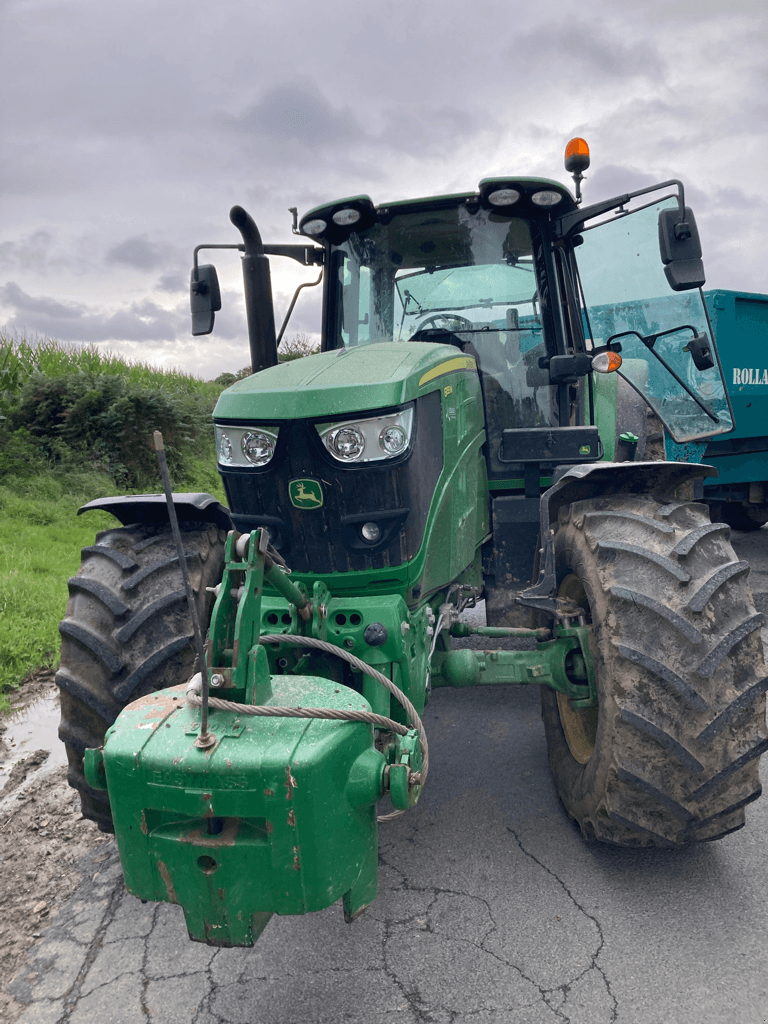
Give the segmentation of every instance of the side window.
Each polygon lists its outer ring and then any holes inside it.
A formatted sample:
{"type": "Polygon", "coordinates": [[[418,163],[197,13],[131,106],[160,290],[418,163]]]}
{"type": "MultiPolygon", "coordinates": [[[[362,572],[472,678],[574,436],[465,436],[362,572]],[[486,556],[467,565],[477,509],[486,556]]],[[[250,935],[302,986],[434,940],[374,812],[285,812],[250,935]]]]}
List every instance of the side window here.
{"type": "Polygon", "coordinates": [[[659,211],[677,207],[677,199],[671,197],[583,231],[583,244],[575,250],[585,305],[585,323],[596,347],[606,344],[614,335],[625,334],[620,340],[622,358],[643,362],[648,369],[630,382],[642,392],[678,443],[729,431],[733,424],[719,366],[698,371],[687,345],[697,332],[712,335],[701,290],[677,292],[669,287],[660,258],[658,240],[659,211]],[[695,394],[696,398],[687,392],[681,381],[695,394]]]}

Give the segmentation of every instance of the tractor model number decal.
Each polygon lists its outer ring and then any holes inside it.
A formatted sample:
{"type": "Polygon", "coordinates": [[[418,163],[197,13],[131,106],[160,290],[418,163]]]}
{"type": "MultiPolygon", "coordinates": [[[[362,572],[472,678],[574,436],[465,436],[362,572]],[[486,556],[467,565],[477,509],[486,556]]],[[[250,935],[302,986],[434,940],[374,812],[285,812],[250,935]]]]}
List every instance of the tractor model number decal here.
{"type": "MultiPolygon", "coordinates": [[[[155,770],[147,772],[147,782],[152,785],[169,786],[185,789],[208,789],[211,785],[211,778],[207,775],[193,775],[170,771],[155,770]]],[[[249,780],[247,775],[223,775],[216,778],[216,788],[230,790],[235,789],[244,790],[249,788],[249,780]]]]}
{"type": "Polygon", "coordinates": [[[289,482],[289,497],[292,505],[299,509],[311,509],[321,507],[324,502],[323,491],[320,482],[312,479],[297,479],[289,482]]]}
{"type": "Polygon", "coordinates": [[[744,369],[733,368],[733,385],[768,385],[768,369],[750,368],[742,368],[744,369]]]}

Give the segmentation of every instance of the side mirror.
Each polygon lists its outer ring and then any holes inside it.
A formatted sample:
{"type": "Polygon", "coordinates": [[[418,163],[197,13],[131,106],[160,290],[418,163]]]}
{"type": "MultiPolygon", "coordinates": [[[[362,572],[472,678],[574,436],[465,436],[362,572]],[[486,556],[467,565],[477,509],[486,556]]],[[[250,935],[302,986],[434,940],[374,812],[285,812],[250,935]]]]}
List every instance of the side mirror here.
{"type": "Polygon", "coordinates": [[[697,370],[703,371],[714,367],[715,363],[714,357],[712,353],[709,339],[705,331],[703,334],[696,334],[688,343],[684,350],[689,351],[697,370]]]}
{"type": "Polygon", "coordinates": [[[190,302],[192,318],[192,336],[210,334],[214,327],[215,311],[221,310],[221,302],[220,289],[216,270],[213,265],[202,265],[191,271],[190,288],[190,302]]]}
{"type": "Polygon", "coordinates": [[[704,286],[705,280],[702,253],[697,227],[692,210],[686,206],[682,222],[678,208],[662,210],[659,215],[659,245],[661,258],[669,285],[675,291],[687,290],[704,286]]]}

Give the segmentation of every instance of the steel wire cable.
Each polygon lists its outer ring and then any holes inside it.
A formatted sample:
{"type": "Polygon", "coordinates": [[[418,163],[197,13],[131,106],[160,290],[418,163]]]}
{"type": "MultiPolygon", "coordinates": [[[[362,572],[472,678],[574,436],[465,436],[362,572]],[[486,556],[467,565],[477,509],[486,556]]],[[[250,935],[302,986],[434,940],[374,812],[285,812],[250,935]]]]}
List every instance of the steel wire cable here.
{"type": "MultiPolygon", "coordinates": [[[[422,766],[420,772],[410,774],[410,781],[421,786],[425,785],[429,765],[427,736],[421,719],[411,701],[395,684],[380,672],[349,652],[330,643],[315,638],[292,634],[264,634],[259,639],[259,643],[282,643],[319,649],[345,660],[354,668],[381,683],[398,701],[406,712],[412,727],[418,736],[422,754],[422,766]]],[[[365,710],[285,707],[241,704],[209,696],[210,707],[258,717],[282,717],[358,721],[369,723],[402,735],[406,735],[409,729],[389,718],[365,710]]],[[[202,700],[197,694],[187,693],[187,702],[195,708],[202,706],[202,700]]],[[[399,809],[389,814],[377,816],[379,821],[392,820],[401,816],[405,811],[399,809]]]]}

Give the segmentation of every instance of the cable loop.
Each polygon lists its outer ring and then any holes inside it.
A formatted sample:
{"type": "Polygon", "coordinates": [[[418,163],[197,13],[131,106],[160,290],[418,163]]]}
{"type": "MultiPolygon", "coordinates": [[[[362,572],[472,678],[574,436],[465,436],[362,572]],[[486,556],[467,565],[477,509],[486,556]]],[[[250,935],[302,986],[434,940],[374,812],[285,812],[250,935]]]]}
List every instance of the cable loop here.
{"type": "MultiPolygon", "coordinates": [[[[345,660],[354,668],[378,681],[395,697],[405,710],[412,727],[418,736],[422,754],[421,772],[411,774],[411,780],[423,787],[427,779],[429,763],[427,737],[422,721],[411,701],[391,680],[351,653],[328,642],[314,638],[292,634],[264,634],[259,639],[259,643],[282,643],[319,649],[345,660]]],[[[387,717],[364,710],[286,707],[242,704],[217,698],[209,698],[209,705],[214,708],[259,717],[316,718],[320,719],[365,722],[400,735],[407,735],[408,728],[387,717]]],[[[379,822],[393,820],[405,814],[404,810],[398,810],[378,817],[379,822]]],[[[195,693],[187,693],[187,703],[193,707],[202,707],[202,700],[195,693]]]]}

